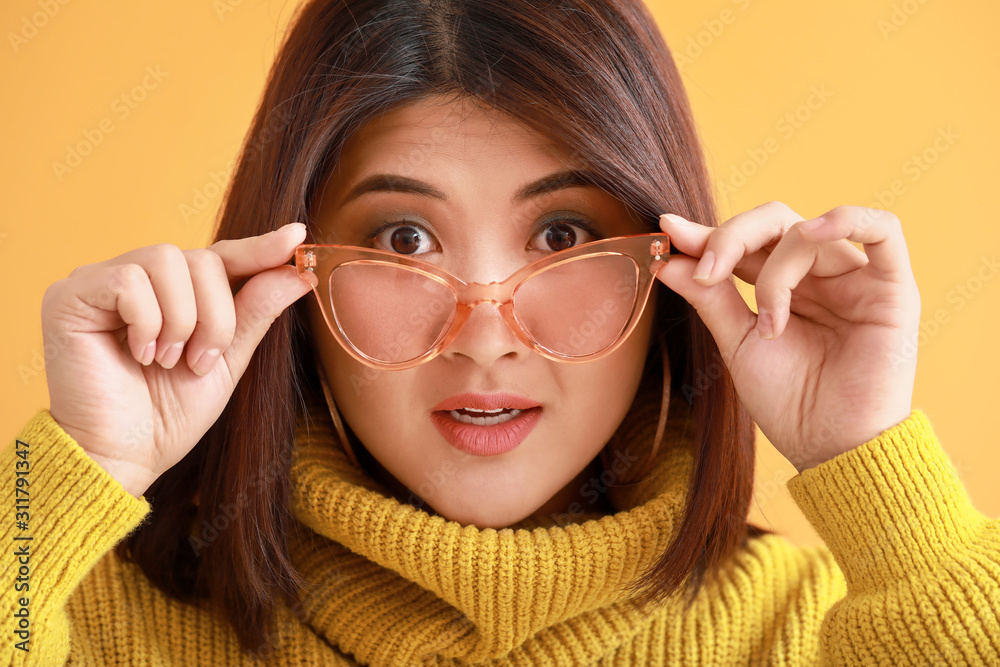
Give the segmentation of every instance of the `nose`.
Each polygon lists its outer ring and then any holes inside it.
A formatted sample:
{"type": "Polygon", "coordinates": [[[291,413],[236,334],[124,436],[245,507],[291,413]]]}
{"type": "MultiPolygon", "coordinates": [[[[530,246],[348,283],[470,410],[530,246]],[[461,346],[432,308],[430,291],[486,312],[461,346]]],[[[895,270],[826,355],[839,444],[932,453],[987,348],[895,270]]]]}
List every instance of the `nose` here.
{"type": "Polygon", "coordinates": [[[486,302],[479,304],[475,307],[456,338],[449,346],[442,351],[441,356],[451,360],[456,360],[460,357],[465,357],[474,361],[477,365],[486,367],[504,358],[514,361],[524,359],[531,353],[531,349],[522,343],[511,330],[494,304],[486,302]]]}

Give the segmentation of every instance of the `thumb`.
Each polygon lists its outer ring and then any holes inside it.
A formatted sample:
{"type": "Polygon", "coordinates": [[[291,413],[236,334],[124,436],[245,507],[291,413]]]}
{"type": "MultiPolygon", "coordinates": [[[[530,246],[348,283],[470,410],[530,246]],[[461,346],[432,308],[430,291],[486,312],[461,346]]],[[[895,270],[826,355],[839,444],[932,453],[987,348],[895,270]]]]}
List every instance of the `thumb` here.
{"type": "Polygon", "coordinates": [[[233,340],[224,356],[235,385],[243,375],[255,350],[273,322],[286,308],[311,290],[311,285],[299,276],[296,267],[291,265],[283,265],[259,273],[246,282],[233,298],[236,317],[236,329],[233,340]]]}
{"type": "Polygon", "coordinates": [[[715,285],[703,286],[692,278],[699,259],[682,255],[671,255],[666,263],[654,262],[655,275],[670,289],[680,295],[694,307],[717,343],[726,365],[731,368],[733,357],[744,339],[756,323],[756,316],[750,309],[732,281],[728,279],[721,280],[715,285]]]}

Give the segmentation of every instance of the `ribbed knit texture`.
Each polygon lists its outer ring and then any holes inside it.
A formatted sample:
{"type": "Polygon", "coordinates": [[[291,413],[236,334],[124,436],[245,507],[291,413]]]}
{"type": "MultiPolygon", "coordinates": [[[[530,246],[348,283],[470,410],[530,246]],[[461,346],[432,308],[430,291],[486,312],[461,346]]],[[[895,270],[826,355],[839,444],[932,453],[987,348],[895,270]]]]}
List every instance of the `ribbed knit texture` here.
{"type": "MultiPolygon", "coordinates": [[[[292,535],[291,557],[310,584],[303,592],[304,623],[283,606],[272,634],[277,649],[257,662],[239,653],[232,630],[205,610],[165,598],[134,565],[121,563],[109,550],[148,514],[148,502],[131,496],[95,462],[42,409],[17,436],[30,444],[31,518],[26,532],[13,523],[16,454],[13,443],[0,454],[0,496],[11,515],[0,529],[4,537],[0,664],[83,665],[262,665],[692,665],[773,664],[1000,665],[1000,522],[976,511],[925,415],[919,411],[866,444],[795,476],[788,484],[792,496],[828,546],[800,549],[778,535],[753,539],[686,613],[674,602],[644,614],[624,599],[619,589],[654,561],[676,531],[686,495],[694,427],[681,400],[672,402],[667,437],[648,483],[609,490],[615,514],[577,516],[574,523],[528,521],[500,530],[465,526],[392,499],[378,483],[350,464],[334,442],[328,414],[314,403],[297,434],[294,511],[304,527],[292,535]],[[30,653],[14,649],[17,601],[26,594],[13,590],[18,564],[12,553],[20,534],[31,534],[30,653]]],[[[633,454],[645,453],[655,412],[652,404],[635,408],[620,433],[633,454]]]]}

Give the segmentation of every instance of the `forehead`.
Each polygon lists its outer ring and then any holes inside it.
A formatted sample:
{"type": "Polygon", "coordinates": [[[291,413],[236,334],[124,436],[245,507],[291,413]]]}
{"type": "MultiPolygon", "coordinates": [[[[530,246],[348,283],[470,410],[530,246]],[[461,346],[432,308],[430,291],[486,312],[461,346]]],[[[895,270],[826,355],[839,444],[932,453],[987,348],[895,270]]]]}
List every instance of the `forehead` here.
{"type": "Polygon", "coordinates": [[[505,162],[530,160],[542,169],[568,165],[568,155],[550,138],[524,125],[503,112],[466,97],[431,96],[401,106],[371,120],[347,141],[341,155],[341,170],[358,170],[368,167],[393,170],[408,175],[429,160],[459,160],[467,164],[494,166],[505,162]]]}
{"type": "Polygon", "coordinates": [[[604,221],[607,233],[633,233],[631,210],[607,190],[591,185],[601,180],[576,159],[577,152],[564,150],[554,139],[493,108],[470,98],[434,96],[403,104],[368,122],[347,140],[332,171],[327,176],[313,205],[326,242],[358,242],[351,234],[370,219],[408,214],[432,221],[451,219],[480,220],[489,225],[498,218],[516,219],[540,215],[548,209],[573,209],[604,221]]]}

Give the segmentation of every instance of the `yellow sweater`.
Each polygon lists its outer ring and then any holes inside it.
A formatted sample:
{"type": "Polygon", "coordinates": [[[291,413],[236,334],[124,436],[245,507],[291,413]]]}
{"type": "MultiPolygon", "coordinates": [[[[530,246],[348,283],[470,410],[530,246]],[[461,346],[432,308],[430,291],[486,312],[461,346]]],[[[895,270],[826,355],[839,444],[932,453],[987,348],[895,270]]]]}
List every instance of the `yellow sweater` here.
{"type": "Polygon", "coordinates": [[[329,416],[314,411],[311,425],[299,424],[293,472],[296,516],[310,529],[292,543],[292,559],[310,584],[303,592],[305,623],[283,606],[271,637],[277,649],[257,662],[239,653],[234,633],[206,610],[169,599],[152,586],[136,566],[120,562],[110,550],[149,513],[148,501],[131,496],[41,409],[0,456],[0,505],[10,513],[3,523],[1,664],[166,665],[272,664],[277,665],[690,665],[775,664],[1000,665],[1000,522],[976,511],[925,415],[916,409],[908,419],[860,447],[794,477],[788,484],[791,495],[828,546],[800,549],[778,535],[754,539],[726,569],[724,579],[704,591],[687,614],[671,603],[645,615],[613,592],[658,558],[680,518],[691,461],[690,423],[671,406],[670,430],[650,483],[608,492],[617,513],[542,524],[530,521],[500,530],[467,527],[394,500],[332,445],[329,416]],[[20,501],[28,514],[15,516],[20,501]]]}

